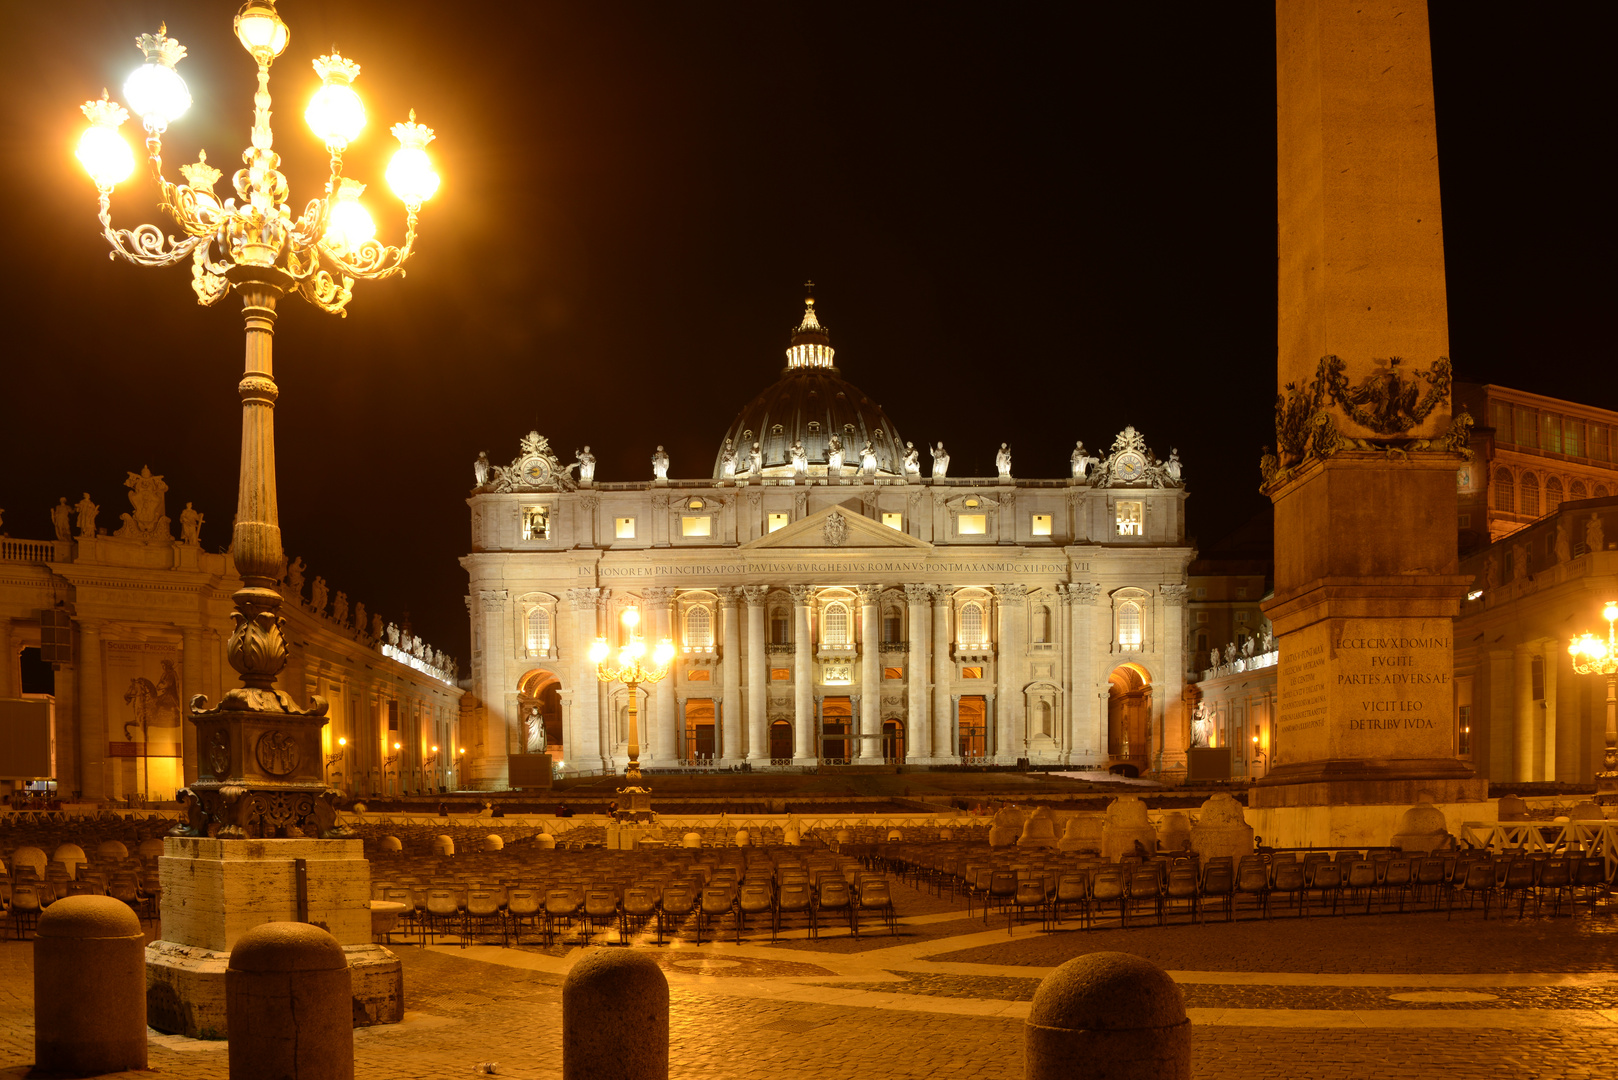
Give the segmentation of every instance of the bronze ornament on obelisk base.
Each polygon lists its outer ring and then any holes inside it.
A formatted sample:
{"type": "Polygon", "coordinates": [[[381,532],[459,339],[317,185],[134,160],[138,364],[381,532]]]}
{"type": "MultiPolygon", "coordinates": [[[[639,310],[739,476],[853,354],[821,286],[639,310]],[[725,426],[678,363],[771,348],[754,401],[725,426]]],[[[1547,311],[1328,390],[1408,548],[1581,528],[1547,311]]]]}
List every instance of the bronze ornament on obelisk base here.
{"type": "Polygon", "coordinates": [[[1451,414],[1451,375],[1430,50],[1425,4],[1321,2],[1276,4],[1278,157],[1278,383],[1275,450],[1262,457],[1263,489],[1276,506],[1275,592],[1264,608],[1275,626],[1281,651],[1271,771],[1250,792],[1259,831],[1275,843],[1385,842],[1396,814],[1416,802],[1459,803],[1486,798],[1486,785],[1455,752],[1452,621],[1471,578],[1458,573],[1456,472],[1466,458],[1471,417],[1451,414]],[[1329,834],[1303,836],[1300,817],[1281,810],[1326,808],[1309,828],[1329,834]]]}

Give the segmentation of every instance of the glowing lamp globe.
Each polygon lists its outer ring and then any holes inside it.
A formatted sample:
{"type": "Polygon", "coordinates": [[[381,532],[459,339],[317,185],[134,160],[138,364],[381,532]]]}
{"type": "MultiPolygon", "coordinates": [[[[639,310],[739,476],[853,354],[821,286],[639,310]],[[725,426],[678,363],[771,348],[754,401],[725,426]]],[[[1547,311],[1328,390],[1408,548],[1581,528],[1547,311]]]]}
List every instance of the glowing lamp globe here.
{"type": "Polygon", "coordinates": [[[366,185],[348,178],[343,178],[329,214],[325,239],[328,245],[341,251],[353,251],[375,237],[375,225],[366,209],[358,200],[366,185]]]}
{"type": "Polygon", "coordinates": [[[124,85],[125,97],[134,113],[140,116],[148,129],[160,132],[171,122],[185,113],[193,102],[184,81],[175,69],[176,63],[186,55],[186,49],[174,39],[165,36],[166,27],[161,26],[157,35],[145,34],[138,36],[135,42],[145,55],[145,62],[130,75],[124,85]]]}
{"type": "Polygon", "coordinates": [[[409,122],[394,125],[391,130],[401,145],[392,158],[385,175],[390,186],[408,208],[414,210],[433,195],[440,183],[424,147],[435,138],[432,129],[415,123],[415,112],[411,109],[409,122]]]}
{"type": "Polygon", "coordinates": [[[234,21],[234,31],[246,50],[260,63],[268,64],[281,54],[288,42],[289,34],[287,26],[280,18],[271,0],[250,0],[238,11],[234,21]]]}
{"type": "Polygon", "coordinates": [[[599,665],[606,660],[609,654],[609,646],[605,639],[599,638],[590,646],[589,657],[592,663],[599,665]]]}
{"type": "Polygon", "coordinates": [[[1603,617],[1610,622],[1618,621],[1618,602],[1608,602],[1603,609],[1603,617]]]}
{"type": "Polygon", "coordinates": [[[128,117],[128,111],[104,98],[100,101],[86,102],[81,108],[91,125],[82,135],[75,153],[99,190],[108,191],[131,174],[134,167],[133,152],[117,130],[128,117]]]}
{"type": "Polygon", "coordinates": [[[654,661],[658,667],[666,666],[672,662],[674,655],[674,647],[671,641],[665,640],[657,645],[654,654],[654,661]]]}
{"type": "Polygon", "coordinates": [[[366,122],[364,106],[351,84],[361,71],[358,64],[342,57],[335,50],[332,54],[313,60],[313,68],[322,80],[322,86],[313,96],[305,113],[306,120],[315,134],[329,146],[344,148],[356,137],[366,122]]]}
{"type": "Polygon", "coordinates": [[[626,626],[633,627],[639,624],[639,617],[638,608],[630,607],[625,609],[622,615],[622,621],[626,626]]]}

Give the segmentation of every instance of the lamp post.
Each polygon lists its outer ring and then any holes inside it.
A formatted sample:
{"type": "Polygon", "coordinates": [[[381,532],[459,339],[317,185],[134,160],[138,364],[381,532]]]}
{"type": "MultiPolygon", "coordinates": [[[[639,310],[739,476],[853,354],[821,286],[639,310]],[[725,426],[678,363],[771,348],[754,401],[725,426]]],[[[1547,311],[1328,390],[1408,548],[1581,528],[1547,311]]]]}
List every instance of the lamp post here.
{"type": "Polygon", "coordinates": [[[385,175],[407,210],[404,246],[381,244],[358,197],[364,188],[342,174],[342,154],[366,125],[365,107],[352,87],[360,66],[334,51],[312,62],[321,82],[304,116],[329,153],[330,169],[323,192],[295,216],[270,127],[269,69],[288,44],[289,32],[271,0],[247,0],[234,18],[235,34],[258,67],[251,141],[231,182],[235,196],[222,199],[213,190],[222,174],[205,157],[179,168],[186,182],[175,185],[163,172],[161,136],[189,107],[192,98],[176,67],[187,51],[161,27],[136,39],[146,61],[125,81],[125,99],[143,123],[149,168],[178,236],[148,222],[129,230],[112,227],[110,203],[114,187],[133,172],[134,156],[118,130],[130,113],[104,96],[82,106],[90,124],[76,151],[99,193],[99,218],[112,255],[140,266],[167,267],[190,261],[192,286],[200,304],[211,307],[233,290],[241,295],[245,320],[245,366],[238,390],[242,405],[242,448],[232,554],[243,586],[233,594],[235,627],[225,653],[244,685],[226,692],[216,708],[192,711],[199,745],[198,780],[182,793],[190,813],[184,834],[221,836],[347,835],[335,821],[336,792],[325,787],[319,736],[328,705],[316,695],[305,710],[275,685],[288,660],[278,583],[284,569],[274,470],[273,408],[278,395],[271,350],[279,300],[298,294],[325,311],[343,315],[356,279],[381,279],[400,273],[412,251],[419,209],[439,183],[424,150],[434,133],[411,119],[392,128],[400,144],[385,175]]]}
{"type": "Polygon", "coordinates": [[[423,780],[429,789],[439,786],[433,783],[432,774],[433,767],[440,762],[440,748],[434,744],[430,749],[430,755],[422,762],[423,780]]]}
{"type": "Polygon", "coordinates": [[[619,791],[625,796],[623,810],[627,814],[650,813],[649,790],[640,785],[637,690],[641,684],[655,684],[668,674],[674,657],[674,645],[666,639],[658,643],[649,659],[645,643],[638,633],[639,611],[632,607],[624,611],[622,620],[628,633],[628,641],[619,649],[616,667],[609,660],[611,649],[606,638],[597,638],[590,650],[590,659],[596,666],[598,678],[603,683],[622,682],[628,691],[628,760],[624,774],[630,785],[619,791]]]}
{"type": "Polygon", "coordinates": [[[1608,601],[1602,613],[1609,623],[1609,632],[1605,640],[1594,634],[1586,633],[1572,640],[1568,648],[1575,673],[1605,675],[1607,683],[1604,768],[1595,774],[1596,788],[1595,802],[1606,805],[1618,804],[1618,602],[1608,601]]]}
{"type": "MultiPolygon", "coordinates": [[[[388,771],[399,760],[401,747],[401,743],[396,741],[392,744],[393,754],[385,758],[383,762],[383,781],[386,785],[388,771]]],[[[399,770],[395,767],[393,770],[396,777],[399,777],[399,770]]]]}
{"type": "Polygon", "coordinates": [[[345,755],[347,741],[345,736],[338,739],[338,747],[335,753],[327,757],[324,764],[326,769],[329,770],[331,766],[341,761],[345,755]]]}

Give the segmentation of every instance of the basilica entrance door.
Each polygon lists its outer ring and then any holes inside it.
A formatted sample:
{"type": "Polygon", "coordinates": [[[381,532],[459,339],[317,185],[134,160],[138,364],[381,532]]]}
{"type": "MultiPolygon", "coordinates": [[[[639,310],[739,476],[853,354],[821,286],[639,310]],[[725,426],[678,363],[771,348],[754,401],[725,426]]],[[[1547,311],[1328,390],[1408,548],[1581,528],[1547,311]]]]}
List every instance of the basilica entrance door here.
{"type": "Polygon", "coordinates": [[[986,754],[986,728],[987,710],[986,697],[982,695],[968,695],[960,698],[958,705],[959,735],[959,752],[963,760],[983,758],[986,754]]]}
{"type": "Polygon", "coordinates": [[[891,763],[902,763],[904,759],[904,731],[903,726],[900,722],[893,720],[887,720],[882,723],[882,744],[884,760],[891,763]]]}
{"type": "Polygon", "coordinates": [[[715,706],[712,698],[687,699],[685,706],[685,755],[688,760],[711,759],[715,753],[715,706]]]}
{"type": "Polygon", "coordinates": [[[822,733],[823,739],[822,758],[846,762],[851,758],[852,708],[852,698],[844,697],[824,697],[822,704],[822,733]]]}
{"type": "Polygon", "coordinates": [[[1109,677],[1108,722],[1108,755],[1116,762],[1129,764],[1136,768],[1148,761],[1150,756],[1149,723],[1151,712],[1151,688],[1146,670],[1134,664],[1124,664],[1115,669],[1109,677]]]}
{"type": "Polygon", "coordinates": [[[793,757],[793,732],[791,722],[784,720],[776,720],[770,726],[770,756],[773,764],[790,764],[793,757]]]}

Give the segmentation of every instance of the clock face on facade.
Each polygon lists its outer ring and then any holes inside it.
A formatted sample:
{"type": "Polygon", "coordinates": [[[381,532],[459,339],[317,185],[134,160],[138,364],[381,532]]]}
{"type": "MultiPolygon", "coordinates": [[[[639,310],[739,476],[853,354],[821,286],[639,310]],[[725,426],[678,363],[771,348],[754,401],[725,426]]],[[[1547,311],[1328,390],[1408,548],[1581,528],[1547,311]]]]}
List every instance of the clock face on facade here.
{"type": "Polygon", "coordinates": [[[530,484],[537,485],[548,483],[550,476],[550,466],[543,458],[532,457],[522,463],[521,470],[525,481],[530,484]]]}
{"type": "Polygon", "coordinates": [[[1116,460],[1114,470],[1115,474],[1120,480],[1131,481],[1139,479],[1145,470],[1145,461],[1139,454],[1132,452],[1127,452],[1120,455],[1116,460]]]}

